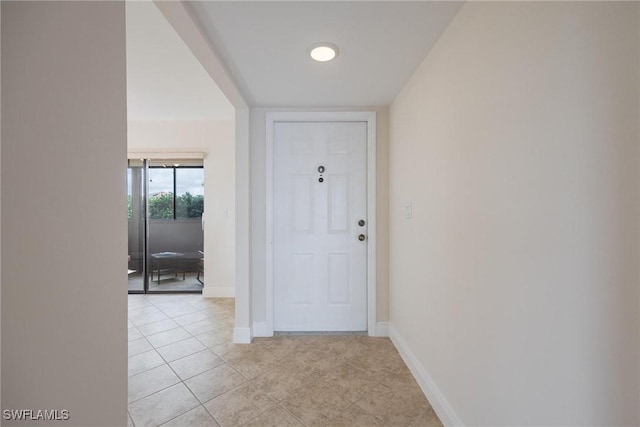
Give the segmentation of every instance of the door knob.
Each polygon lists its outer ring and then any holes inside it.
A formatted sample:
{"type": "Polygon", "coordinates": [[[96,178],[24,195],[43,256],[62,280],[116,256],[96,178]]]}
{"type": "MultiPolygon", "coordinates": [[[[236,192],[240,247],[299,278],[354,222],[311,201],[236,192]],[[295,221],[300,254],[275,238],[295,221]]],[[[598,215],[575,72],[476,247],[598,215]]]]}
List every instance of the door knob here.
{"type": "Polygon", "coordinates": [[[359,241],[364,241],[366,238],[367,237],[363,234],[360,234],[358,237],[359,241]]]}

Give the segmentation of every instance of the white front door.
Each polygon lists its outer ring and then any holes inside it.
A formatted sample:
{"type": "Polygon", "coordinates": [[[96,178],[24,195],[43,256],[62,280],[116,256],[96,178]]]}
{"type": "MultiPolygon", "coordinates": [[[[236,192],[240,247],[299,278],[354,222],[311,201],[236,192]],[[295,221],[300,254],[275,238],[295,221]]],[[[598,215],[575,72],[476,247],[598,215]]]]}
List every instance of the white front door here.
{"type": "Polygon", "coordinates": [[[366,168],[367,122],[275,122],[274,127],[274,235],[274,330],[279,331],[367,331],[367,207],[366,168]]]}

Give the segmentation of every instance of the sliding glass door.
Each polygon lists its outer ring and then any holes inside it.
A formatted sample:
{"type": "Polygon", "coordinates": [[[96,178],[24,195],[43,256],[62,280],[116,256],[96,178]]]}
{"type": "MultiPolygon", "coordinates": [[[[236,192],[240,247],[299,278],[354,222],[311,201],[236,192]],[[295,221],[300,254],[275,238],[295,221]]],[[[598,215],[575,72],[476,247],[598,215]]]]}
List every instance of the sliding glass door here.
{"type": "Polygon", "coordinates": [[[148,241],[149,263],[149,292],[184,291],[201,291],[203,276],[199,271],[199,264],[203,256],[203,235],[202,216],[204,208],[204,172],[201,161],[182,160],[150,160],[148,168],[149,175],[148,216],[149,236],[148,241]]]}
{"type": "MultiPolygon", "coordinates": [[[[142,216],[144,225],[140,228],[144,229],[142,246],[144,250],[142,255],[143,267],[130,275],[129,284],[130,292],[141,291],[137,281],[142,282],[141,292],[201,292],[204,282],[203,224],[202,219],[204,207],[204,172],[202,160],[165,160],[143,160],[143,184],[141,188],[144,211],[142,216]]],[[[129,249],[140,246],[131,230],[132,221],[130,217],[129,249]]],[[[133,180],[134,174],[130,172],[130,188],[138,188],[133,180]]],[[[130,262],[130,270],[135,265],[130,262]]]]}
{"type": "Polygon", "coordinates": [[[144,195],[145,184],[146,180],[145,175],[145,163],[141,160],[129,160],[127,174],[128,221],[128,288],[130,293],[143,293],[145,290],[145,269],[146,219],[146,203],[144,195]]]}

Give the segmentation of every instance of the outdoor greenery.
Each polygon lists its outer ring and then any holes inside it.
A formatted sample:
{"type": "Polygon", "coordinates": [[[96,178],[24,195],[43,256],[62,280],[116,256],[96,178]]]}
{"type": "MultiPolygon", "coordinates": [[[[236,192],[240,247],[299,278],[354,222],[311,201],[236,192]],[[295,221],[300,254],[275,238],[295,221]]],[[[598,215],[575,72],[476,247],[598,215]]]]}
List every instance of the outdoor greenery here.
{"type": "Polygon", "coordinates": [[[187,192],[178,197],[176,201],[176,218],[201,218],[203,213],[204,205],[204,199],[203,195],[193,195],[187,192]]]}
{"type": "MultiPolygon", "coordinates": [[[[178,196],[176,200],[176,219],[186,219],[201,218],[204,207],[204,199],[203,195],[193,195],[187,192],[178,196]]],[[[170,220],[174,219],[173,205],[174,193],[160,193],[149,197],[149,218],[153,220],[170,220]]],[[[131,195],[128,198],[128,217],[132,218],[132,204],[131,195]]]]}
{"type": "Polygon", "coordinates": [[[157,195],[152,195],[149,197],[149,201],[148,205],[149,209],[149,219],[174,219],[173,204],[173,193],[162,193],[157,195]]]}

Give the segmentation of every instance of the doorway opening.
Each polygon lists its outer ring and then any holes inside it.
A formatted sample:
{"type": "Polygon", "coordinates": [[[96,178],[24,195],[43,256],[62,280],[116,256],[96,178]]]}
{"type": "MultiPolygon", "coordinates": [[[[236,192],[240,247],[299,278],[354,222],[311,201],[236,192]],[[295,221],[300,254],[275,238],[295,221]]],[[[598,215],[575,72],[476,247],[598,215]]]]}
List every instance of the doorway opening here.
{"type": "Polygon", "coordinates": [[[128,166],[128,284],[129,293],[165,293],[178,292],[201,293],[204,285],[204,225],[203,221],[204,203],[204,171],[202,159],[129,159],[128,166]]]}

